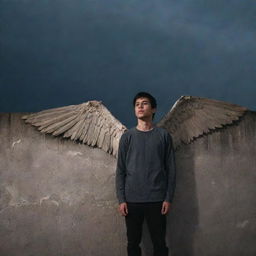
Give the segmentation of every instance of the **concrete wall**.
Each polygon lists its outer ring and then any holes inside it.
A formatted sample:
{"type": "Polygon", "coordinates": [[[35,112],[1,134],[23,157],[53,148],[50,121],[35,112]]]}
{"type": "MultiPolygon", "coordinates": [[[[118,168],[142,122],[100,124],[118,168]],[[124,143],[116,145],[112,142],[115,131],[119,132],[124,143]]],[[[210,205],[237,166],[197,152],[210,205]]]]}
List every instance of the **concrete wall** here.
{"type": "Polygon", "coordinates": [[[173,250],[173,255],[184,255],[239,256],[243,255],[248,256],[256,255],[256,157],[256,117],[255,113],[248,113],[240,122],[225,129],[212,133],[211,135],[202,137],[189,146],[184,146],[177,154],[178,177],[176,195],[173,210],[170,215],[170,243],[173,250]]]}
{"type": "MultiPolygon", "coordinates": [[[[114,185],[116,159],[99,149],[90,147],[63,139],[41,134],[33,127],[24,123],[20,118],[24,113],[0,114],[0,256],[32,256],[36,255],[49,256],[115,256],[126,255],[126,240],[124,218],[117,213],[117,204],[114,185]]],[[[184,146],[176,152],[177,171],[177,188],[172,210],[168,217],[168,243],[171,251],[170,255],[213,256],[256,255],[256,199],[256,159],[256,114],[249,112],[241,122],[198,139],[190,145],[184,146]]],[[[144,255],[150,256],[152,249],[146,225],[142,245],[144,255]]]]}

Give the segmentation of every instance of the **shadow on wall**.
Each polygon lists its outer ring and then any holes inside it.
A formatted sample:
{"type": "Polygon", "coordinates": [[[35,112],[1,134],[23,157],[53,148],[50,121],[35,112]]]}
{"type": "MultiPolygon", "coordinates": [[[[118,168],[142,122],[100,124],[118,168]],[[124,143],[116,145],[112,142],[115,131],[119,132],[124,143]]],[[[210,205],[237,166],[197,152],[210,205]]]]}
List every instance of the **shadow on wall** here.
{"type": "Polygon", "coordinates": [[[185,147],[181,150],[176,151],[177,180],[175,196],[173,204],[173,208],[170,213],[168,217],[168,224],[167,235],[168,243],[172,256],[179,255],[187,255],[194,256],[194,250],[193,246],[194,242],[194,234],[198,226],[199,221],[198,204],[196,189],[195,169],[194,158],[194,151],[189,147],[185,147]]]}

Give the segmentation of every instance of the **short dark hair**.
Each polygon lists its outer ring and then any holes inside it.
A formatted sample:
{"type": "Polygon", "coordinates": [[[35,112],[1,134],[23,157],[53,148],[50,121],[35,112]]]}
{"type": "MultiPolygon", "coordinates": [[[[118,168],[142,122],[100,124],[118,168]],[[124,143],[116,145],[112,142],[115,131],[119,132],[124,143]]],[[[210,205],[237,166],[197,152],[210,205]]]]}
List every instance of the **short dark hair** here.
{"type": "MultiPolygon", "coordinates": [[[[140,92],[136,94],[133,100],[133,106],[135,107],[136,100],[139,98],[143,98],[141,97],[149,99],[150,103],[152,108],[157,108],[157,102],[155,98],[150,94],[146,92],[140,92]]],[[[155,113],[153,113],[152,117],[152,121],[154,119],[155,113]]]]}

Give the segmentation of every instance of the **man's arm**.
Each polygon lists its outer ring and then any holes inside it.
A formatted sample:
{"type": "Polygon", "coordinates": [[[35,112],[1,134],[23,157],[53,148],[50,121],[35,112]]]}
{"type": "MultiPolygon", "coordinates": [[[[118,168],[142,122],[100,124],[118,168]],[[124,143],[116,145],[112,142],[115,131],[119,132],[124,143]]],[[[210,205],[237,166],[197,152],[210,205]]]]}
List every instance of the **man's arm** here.
{"type": "Polygon", "coordinates": [[[123,134],[119,142],[118,154],[116,170],[116,192],[119,203],[119,205],[118,209],[121,214],[121,215],[126,216],[128,213],[128,209],[125,197],[125,188],[126,168],[126,162],[125,164],[126,158],[127,146],[124,134],[123,134]]]}
{"type": "Polygon", "coordinates": [[[176,168],[175,157],[172,139],[171,135],[168,132],[167,139],[167,143],[165,159],[165,163],[167,175],[168,183],[167,188],[165,201],[171,203],[172,203],[174,195],[176,184],[176,168]]]}
{"type": "Polygon", "coordinates": [[[126,201],[125,196],[125,187],[126,169],[126,165],[125,160],[126,162],[126,157],[127,147],[125,138],[124,134],[123,134],[120,139],[119,144],[117,161],[116,172],[116,193],[119,204],[123,203],[126,201]]]}

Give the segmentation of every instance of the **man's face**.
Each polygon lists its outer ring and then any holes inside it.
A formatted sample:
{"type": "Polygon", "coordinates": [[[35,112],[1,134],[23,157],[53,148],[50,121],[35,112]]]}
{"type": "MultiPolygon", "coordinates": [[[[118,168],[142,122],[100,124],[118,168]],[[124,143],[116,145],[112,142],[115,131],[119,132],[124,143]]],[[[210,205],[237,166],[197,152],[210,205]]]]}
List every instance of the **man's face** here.
{"type": "Polygon", "coordinates": [[[156,109],[151,107],[151,105],[149,99],[147,98],[141,97],[143,98],[138,98],[135,103],[135,114],[138,119],[147,120],[151,118],[152,120],[152,116],[156,111],[156,109]]]}

